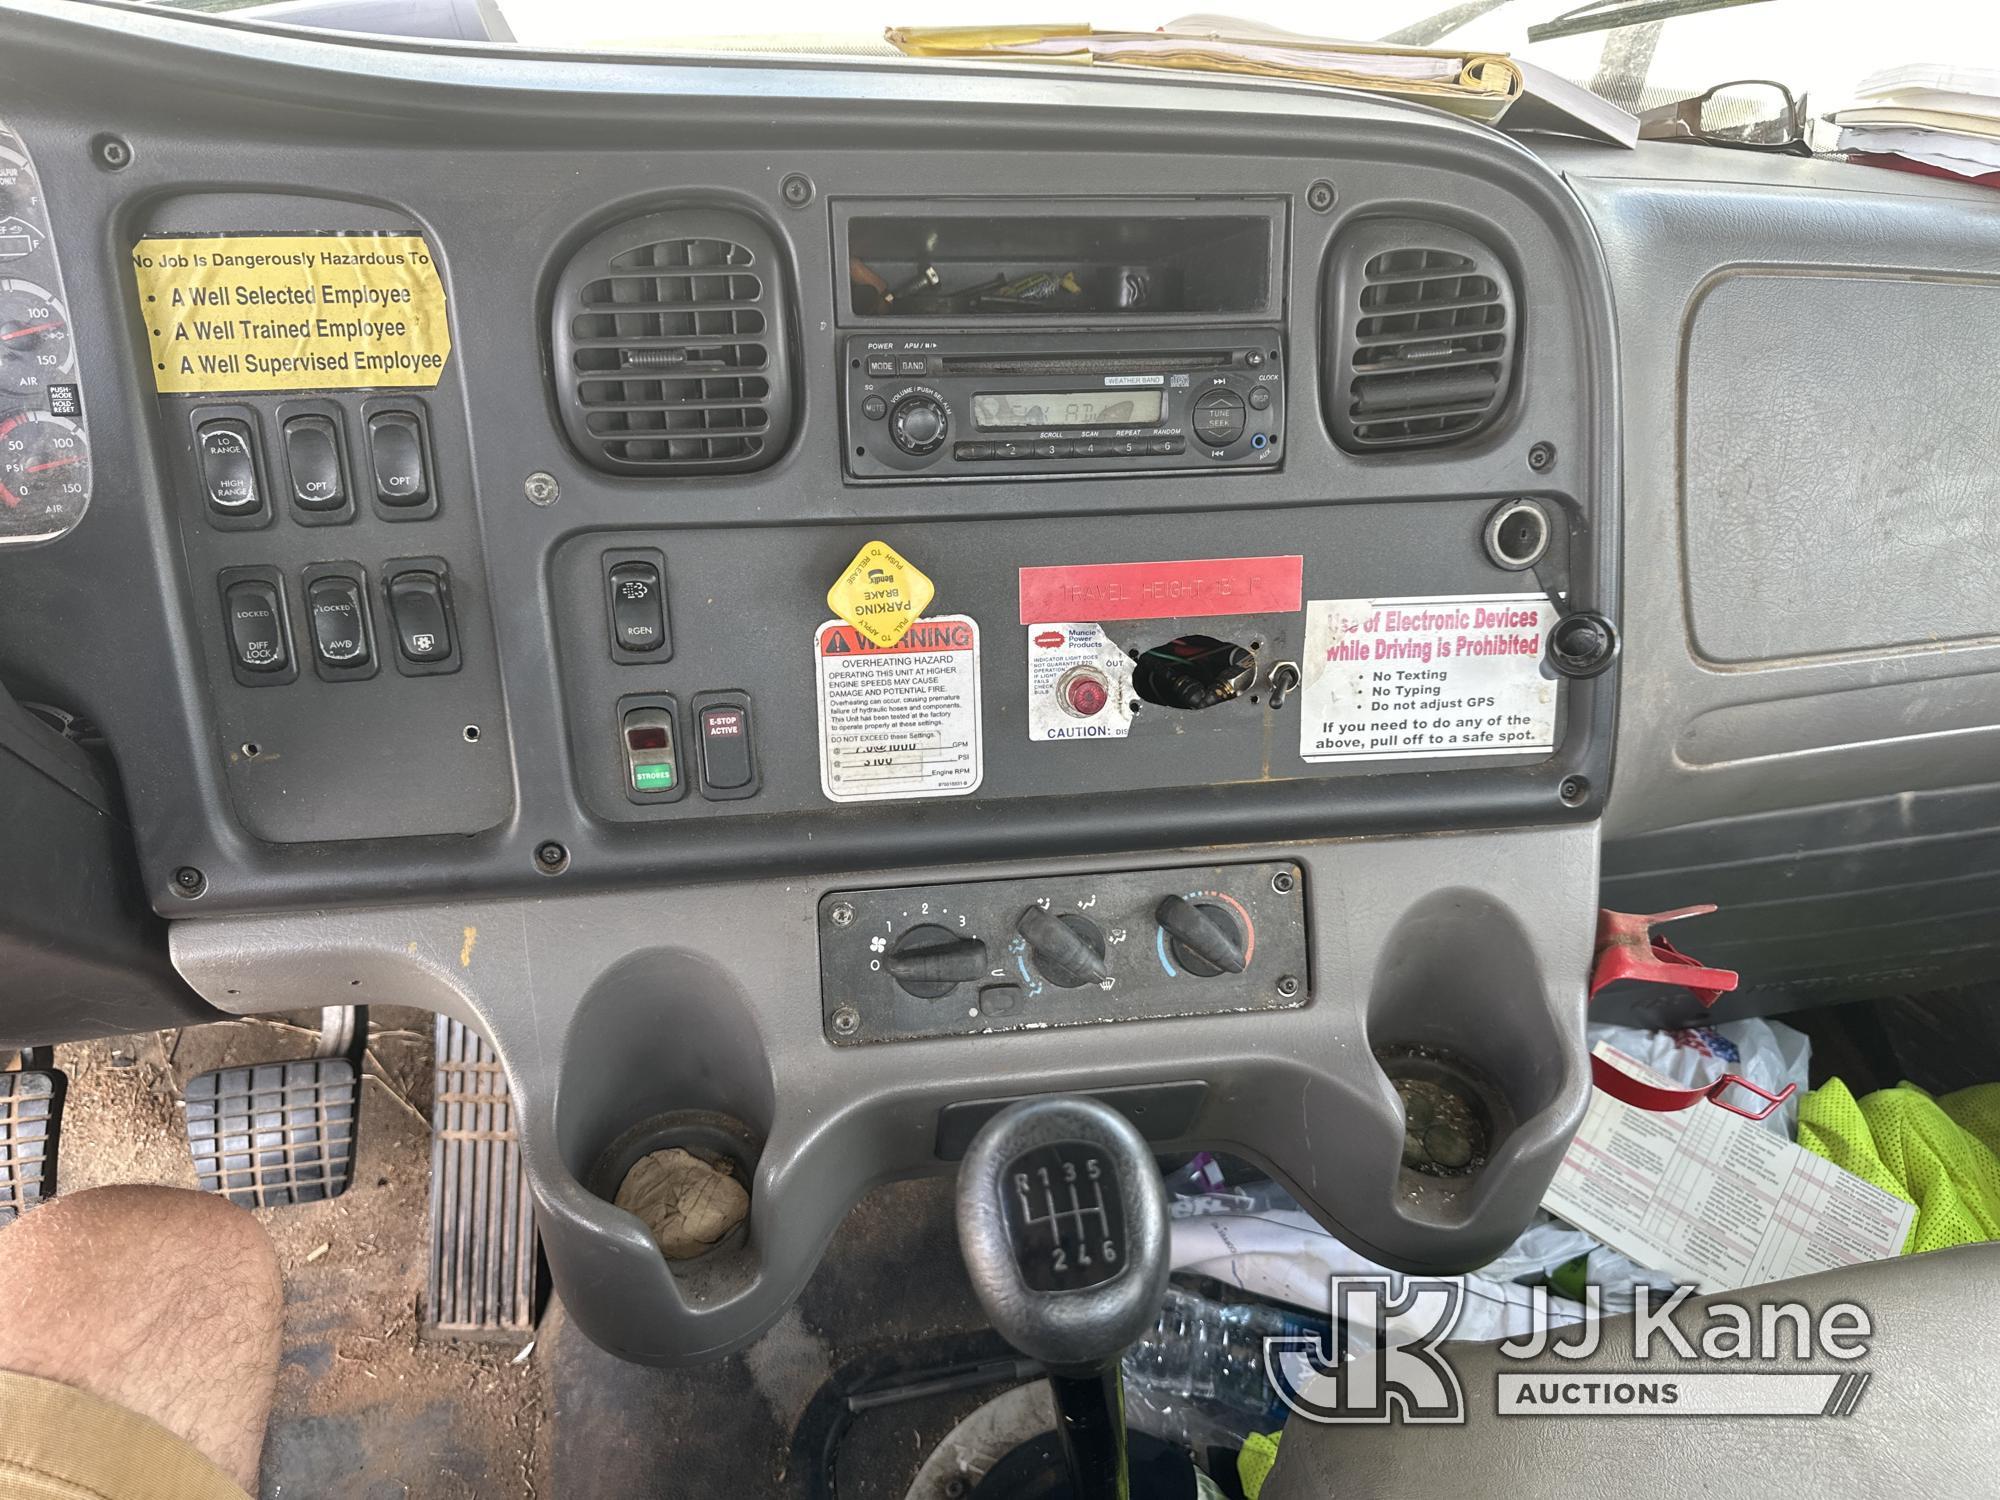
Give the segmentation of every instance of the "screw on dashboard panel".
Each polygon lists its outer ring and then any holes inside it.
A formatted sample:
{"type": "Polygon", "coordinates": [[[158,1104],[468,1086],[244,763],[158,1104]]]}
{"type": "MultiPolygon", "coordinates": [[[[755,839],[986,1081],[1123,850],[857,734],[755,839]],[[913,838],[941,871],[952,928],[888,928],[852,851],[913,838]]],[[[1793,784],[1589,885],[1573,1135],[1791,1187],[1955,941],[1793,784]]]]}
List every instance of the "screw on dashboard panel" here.
{"type": "Polygon", "coordinates": [[[186,899],[197,899],[205,893],[207,883],[205,875],[198,868],[190,866],[182,866],[175,871],[172,878],[172,889],[176,895],[186,899]]]}
{"type": "Polygon", "coordinates": [[[850,1037],[858,1033],[861,1022],[860,1014],[852,1006],[841,1006],[832,1013],[830,1020],[833,1031],[839,1036],[850,1037]]]}
{"type": "Polygon", "coordinates": [[[814,195],[814,186],[810,179],[803,175],[794,173],[785,177],[781,184],[781,196],[787,205],[794,208],[803,207],[810,203],[814,195]]]}
{"type": "Polygon", "coordinates": [[[1296,996],[1300,990],[1300,982],[1294,975],[1283,975],[1276,982],[1277,993],[1284,998],[1290,998],[1296,996]]]}
{"type": "Polygon", "coordinates": [[[1576,807],[1586,802],[1590,794],[1590,785],[1586,778],[1579,776],[1564,777],[1558,788],[1559,799],[1567,806],[1576,807]]]}
{"type": "Polygon", "coordinates": [[[94,137],[91,143],[91,150],[94,161],[105,171],[121,171],[131,164],[134,158],[133,148],[122,138],[114,134],[104,133],[94,137]]]}
{"type": "Polygon", "coordinates": [[[1318,179],[1311,183],[1306,192],[1306,203],[1313,211],[1321,213],[1330,212],[1337,202],[1337,191],[1332,183],[1325,179],[1318,179]]]}
{"type": "Polygon", "coordinates": [[[845,928],[851,925],[855,919],[855,911],[851,904],[844,902],[839,902],[830,909],[828,914],[830,923],[836,927],[845,928]]]}
{"type": "Polygon", "coordinates": [[[561,874],[568,866],[570,861],[569,852],[562,843],[550,840],[539,843],[534,852],[534,860],[537,867],[543,873],[551,875],[561,874]]]}
{"type": "Polygon", "coordinates": [[[1529,468],[1535,473],[1546,473],[1555,466],[1557,451],[1553,444],[1545,441],[1538,441],[1530,447],[1527,458],[1529,468]]]}
{"type": "Polygon", "coordinates": [[[554,476],[546,471],[534,471],[527,476],[524,482],[524,491],[529,501],[537,506],[545,507],[555,504],[560,497],[559,485],[554,476]]]}
{"type": "Polygon", "coordinates": [[[1290,894],[1296,887],[1296,877],[1291,871],[1279,871],[1273,875],[1271,885],[1274,892],[1281,895],[1290,894]]]}

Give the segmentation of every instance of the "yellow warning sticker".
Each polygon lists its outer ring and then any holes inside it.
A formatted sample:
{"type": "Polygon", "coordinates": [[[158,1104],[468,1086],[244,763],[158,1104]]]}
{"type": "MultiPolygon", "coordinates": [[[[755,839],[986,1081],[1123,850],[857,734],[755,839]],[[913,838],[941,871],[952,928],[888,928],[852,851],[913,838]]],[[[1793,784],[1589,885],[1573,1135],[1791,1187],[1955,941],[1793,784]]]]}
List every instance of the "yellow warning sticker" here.
{"type": "Polygon", "coordinates": [[[826,599],[832,611],[880,648],[895,647],[935,596],[933,581],[884,542],[875,539],[862,548],[829,590],[826,599]]]}
{"type": "Polygon", "coordinates": [[[167,394],[374,388],[435,387],[441,377],[451,346],[444,288],[424,237],[405,233],[352,232],[323,234],[240,234],[144,237],[133,248],[133,264],[159,391],[167,394]]]}

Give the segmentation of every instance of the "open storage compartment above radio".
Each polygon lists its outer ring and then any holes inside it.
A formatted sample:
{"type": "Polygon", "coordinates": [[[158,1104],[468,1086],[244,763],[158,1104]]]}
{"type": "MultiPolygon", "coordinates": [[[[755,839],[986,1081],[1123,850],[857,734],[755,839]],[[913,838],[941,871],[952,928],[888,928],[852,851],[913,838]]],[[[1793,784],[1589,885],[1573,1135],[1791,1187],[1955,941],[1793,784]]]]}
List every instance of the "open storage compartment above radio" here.
{"type": "Polygon", "coordinates": [[[833,203],[835,229],[849,284],[840,304],[846,322],[995,320],[1122,321],[1134,319],[1276,320],[1281,314],[1284,203],[1280,200],[1074,200],[980,199],[959,202],[852,200],[833,203]]]}

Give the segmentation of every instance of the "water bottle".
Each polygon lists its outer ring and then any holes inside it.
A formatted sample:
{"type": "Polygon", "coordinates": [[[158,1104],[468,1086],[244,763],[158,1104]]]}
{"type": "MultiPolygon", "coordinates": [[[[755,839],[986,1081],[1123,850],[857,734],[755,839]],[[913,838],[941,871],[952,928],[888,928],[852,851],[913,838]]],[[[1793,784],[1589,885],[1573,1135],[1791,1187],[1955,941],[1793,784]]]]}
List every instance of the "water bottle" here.
{"type": "Polygon", "coordinates": [[[1154,1327],[1127,1351],[1122,1363],[1128,1403],[1160,1413],[1180,1411],[1192,1402],[1206,1420],[1200,1425],[1212,1431],[1217,1424],[1239,1434],[1274,1430],[1283,1424],[1287,1409],[1265,1375],[1264,1340],[1270,1336],[1328,1332],[1327,1319],[1263,1303],[1221,1303],[1170,1286],[1154,1327]]]}

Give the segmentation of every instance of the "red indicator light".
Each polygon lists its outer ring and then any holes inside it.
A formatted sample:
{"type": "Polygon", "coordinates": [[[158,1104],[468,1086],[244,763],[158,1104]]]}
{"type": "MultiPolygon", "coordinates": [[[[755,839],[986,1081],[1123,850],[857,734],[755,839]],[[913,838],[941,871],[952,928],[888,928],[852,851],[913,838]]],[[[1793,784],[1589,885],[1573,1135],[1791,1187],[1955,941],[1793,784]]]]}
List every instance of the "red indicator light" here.
{"type": "Polygon", "coordinates": [[[668,733],[663,726],[640,726],[627,729],[625,738],[629,749],[636,751],[658,750],[668,748],[668,733]]]}

